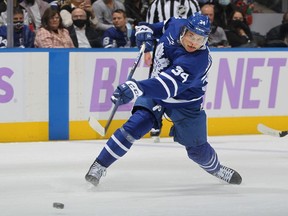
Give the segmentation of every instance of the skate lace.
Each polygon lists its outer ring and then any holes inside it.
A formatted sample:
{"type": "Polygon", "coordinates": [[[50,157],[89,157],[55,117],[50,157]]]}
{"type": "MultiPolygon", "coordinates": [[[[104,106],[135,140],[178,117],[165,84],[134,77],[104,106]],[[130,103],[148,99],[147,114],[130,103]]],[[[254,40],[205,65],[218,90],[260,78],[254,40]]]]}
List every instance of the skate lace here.
{"type": "Polygon", "coordinates": [[[233,177],[234,171],[227,167],[223,166],[221,166],[219,171],[215,174],[215,176],[227,182],[230,182],[232,175],[233,177]]]}

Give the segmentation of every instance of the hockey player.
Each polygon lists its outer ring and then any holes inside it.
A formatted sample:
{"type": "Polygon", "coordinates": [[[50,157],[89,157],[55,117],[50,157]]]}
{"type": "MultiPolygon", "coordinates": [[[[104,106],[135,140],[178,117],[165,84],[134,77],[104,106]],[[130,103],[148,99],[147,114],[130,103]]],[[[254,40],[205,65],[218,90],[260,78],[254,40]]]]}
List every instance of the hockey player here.
{"type": "MultiPolygon", "coordinates": [[[[153,23],[162,22],[172,17],[187,18],[193,14],[193,13],[201,11],[200,10],[199,3],[199,0],[154,0],[156,1],[152,1],[148,8],[148,10],[146,16],[146,20],[147,22],[152,24],[153,23]]],[[[160,137],[162,125],[162,122],[157,122],[152,128],[150,132],[150,135],[152,139],[153,139],[155,143],[160,142],[160,137]]],[[[144,60],[145,58],[145,63],[150,66],[150,74],[153,69],[154,56],[152,59],[151,52],[146,52],[145,55],[144,60]]],[[[153,53],[153,57],[155,54],[155,48],[154,46],[153,53]]]]}
{"type": "Polygon", "coordinates": [[[166,22],[136,26],[136,37],[139,48],[143,41],[146,45],[146,52],[152,51],[152,38],[159,39],[157,45],[155,59],[157,63],[154,64],[153,77],[142,81],[130,80],[118,86],[111,98],[115,104],[118,100],[121,104],[125,104],[136,98],[137,98],[132,111],[133,114],[123,126],[115,131],[91,166],[85,177],[87,181],[96,186],[108,167],[118,159],[126,154],[131,147],[134,141],[139,139],[149,132],[155,122],[161,118],[163,111],[174,122],[169,135],[174,136],[174,140],[185,147],[189,158],[210,174],[231,184],[240,184],[242,179],[238,172],[221,164],[213,147],[207,142],[206,119],[206,114],[202,107],[203,97],[206,89],[208,73],[212,62],[207,45],[207,41],[210,31],[209,17],[196,13],[186,19],[177,19],[172,17],[166,22]]]}

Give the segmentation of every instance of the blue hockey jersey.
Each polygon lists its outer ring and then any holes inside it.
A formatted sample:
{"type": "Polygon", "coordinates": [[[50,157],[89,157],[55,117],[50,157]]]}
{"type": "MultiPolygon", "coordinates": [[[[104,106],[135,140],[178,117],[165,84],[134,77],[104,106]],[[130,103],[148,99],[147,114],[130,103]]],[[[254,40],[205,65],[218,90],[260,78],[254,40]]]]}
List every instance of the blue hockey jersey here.
{"type": "Polygon", "coordinates": [[[136,30],[132,30],[132,32],[122,32],[121,30],[114,27],[111,27],[104,32],[102,39],[102,46],[105,48],[116,48],[114,47],[123,48],[127,48],[134,47],[136,46],[135,31],[136,30]]]}
{"type": "MultiPolygon", "coordinates": [[[[14,30],[14,47],[27,48],[33,48],[34,46],[35,33],[31,31],[27,25],[23,25],[23,30],[19,32],[15,32],[14,30]]],[[[0,28],[0,47],[2,48],[6,48],[7,46],[7,26],[3,25],[0,28]]]]}
{"type": "Polygon", "coordinates": [[[208,81],[208,72],[212,62],[211,55],[210,57],[208,46],[203,46],[199,50],[192,52],[187,52],[181,44],[180,41],[180,35],[184,26],[188,23],[187,19],[171,18],[166,22],[151,24],[146,24],[154,31],[153,36],[159,40],[157,46],[154,58],[153,67],[152,78],[137,82],[144,93],[143,96],[156,99],[158,103],[167,108],[173,108],[191,106],[197,108],[202,104],[208,81]]]}

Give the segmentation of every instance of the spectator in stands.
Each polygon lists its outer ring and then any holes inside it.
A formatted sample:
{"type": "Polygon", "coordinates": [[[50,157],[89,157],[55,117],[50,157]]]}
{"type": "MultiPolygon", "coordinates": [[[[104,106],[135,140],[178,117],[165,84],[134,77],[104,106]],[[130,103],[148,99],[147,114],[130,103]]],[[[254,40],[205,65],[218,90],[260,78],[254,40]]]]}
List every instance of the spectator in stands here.
{"type": "Polygon", "coordinates": [[[90,26],[96,28],[98,21],[97,17],[96,17],[93,9],[91,4],[89,0],[70,0],[63,4],[60,9],[60,14],[62,19],[63,24],[66,28],[72,26],[73,24],[72,16],[71,14],[73,9],[76,8],[80,8],[86,11],[86,13],[91,25],[90,26]]]}
{"type": "Polygon", "coordinates": [[[144,21],[145,21],[148,7],[149,6],[149,2],[146,0],[125,0],[124,4],[126,12],[128,22],[134,26],[138,25],[139,22],[144,21]]]}
{"type": "Polygon", "coordinates": [[[202,6],[201,9],[202,14],[206,15],[209,17],[211,24],[211,32],[209,36],[208,43],[210,47],[219,47],[217,48],[224,47],[228,47],[229,45],[225,32],[223,28],[217,25],[217,24],[214,20],[215,13],[214,12],[214,5],[208,4],[206,4],[202,6]]]}
{"type": "Polygon", "coordinates": [[[42,48],[74,48],[74,45],[70,37],[68,30],[64,28],[61,17],[59,11],[51,8],[48,8],[44,13],[41,20],[41,28],[37,31],[35,41],[35,47],[42,48]]]}
{"type": "Polygon", "coordinates": [[[71,38],[75,47],[78,48],[98,48],[102,47],[101,38],[101,34],[94,28],[90,26],[90,23],[88,18],[87,17],[87,12],[84,10],[80,8],[74,8],[71,13],[72,15],[73,25],[71,25],[68,29],[71,38]]]}
{"type": "Polygon", "coordinates": [[[283,14],[282,22],[281,24],[274,27],[269,30],[266,35],[266,42],[265,46],[270,47],[287,47],[288,41],[287,42],[288,32],[288,11],[283,14]]]}
{"type": "Polygon", "coordinates": [[[250,26],[252,24],[253,20],[252,14],[254,10],[254,0],[233,0],[233,4],[234,4],[236,8],[240,9],[243,13],[246,20],[248,26],[250,26]]]}
{"type": "Polygon", "coordinates": [[[250,29],[246,22],[245,18],[242,11],[238,9],[237,9],[232,12],[231,16],[228,21],[228,31],[227,29],[226,34],[229,44],[233,47],[256,47],[256,45],[253,41],[253,37],[250,29]]]}
{"type": "Polygon", "coordinates": [[[254,6],[253,4],[253,0],[202,0],[198,0],[200,7],[201,7],[205,4],[210,4],[214,5],[214,9],[215,15],[214,20],[218,25],[224,29],[228,29],[228,18],[231,17],[231,13],[236,9],[241,10],[249,27],[250,24],[251,26],[252,20],[252,14],[254,6]]]}
{"type": "MultiPolygon", "coordinates": [[[[234,4],[230,1],[232,0],[210,0],[210,3],[208,4],[212,4],[214,7],[214,14],[215,14],[214,18],[214,22],[216,22],[218,26],[223,27],[221,28],[226,29],[228,24],[228,18],[230,14],[234,9],[234,4]]],[[[200,7],[204,6],[203,5],[202,6],[199,2],[200,7]]]]}
{"type": "MultiPolygon", "coordinates": [[[[13,22],[14,28],[13,32],[14,36],[14,47],[25,48],[29,48],[34,47],[34,45],[35,33],[31,31],[27,25],[24,25],[24,16],[23,11],[22,9],[18,7],[14,7],[13,10],[13,22]]],[[[3,48],[7,47],[7,26],[3,24],[0,28],[0,47],[3,48]]]]}
{"type": "Polygon", "coordinates": [[[51,6],[46,2],[42,0],[23,0],[19,5],[24,8],[27,13],[28,18],[29,22],[29,26],[31,29],[32,30],[36,31],[40,28],[41,24],[41,18],[43,15],[45,10],[51,6]]]}
{"type": "Polygon", "coordinates": [[[113,24],[114,26],[108,29],[104,32],[103,37],[102,43],[104,48],[125,47],[135,47],[136,45],[135,36],[135,32],[131,27],[129,23],[127,23],[127,19],[125,11],[121,9],[118,9],[114,11],[112,15],[113,19],[113,24]]]}
{"type": "Polygon", "coordinates": [[[113,27],[112,16],[113,11],[120,9],[125,10],[124,4],[117,0],[96,0],[92,5],[94,11],[96,16],[97,16],[99,22],[97,26],[97,28],[104,31],[111,27],[113,27]]]}

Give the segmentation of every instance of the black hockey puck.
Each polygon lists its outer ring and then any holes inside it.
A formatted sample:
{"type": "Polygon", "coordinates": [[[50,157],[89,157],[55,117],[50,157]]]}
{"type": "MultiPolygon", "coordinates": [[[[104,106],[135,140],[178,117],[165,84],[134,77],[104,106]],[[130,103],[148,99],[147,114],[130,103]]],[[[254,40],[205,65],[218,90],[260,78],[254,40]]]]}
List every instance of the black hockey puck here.
{"type": "Polygon", "coordinates": [[[59,209],[63,209],[64,208],[64,204],[63,203],[55,202],[53,203],[53,207],[59,209]]]}

